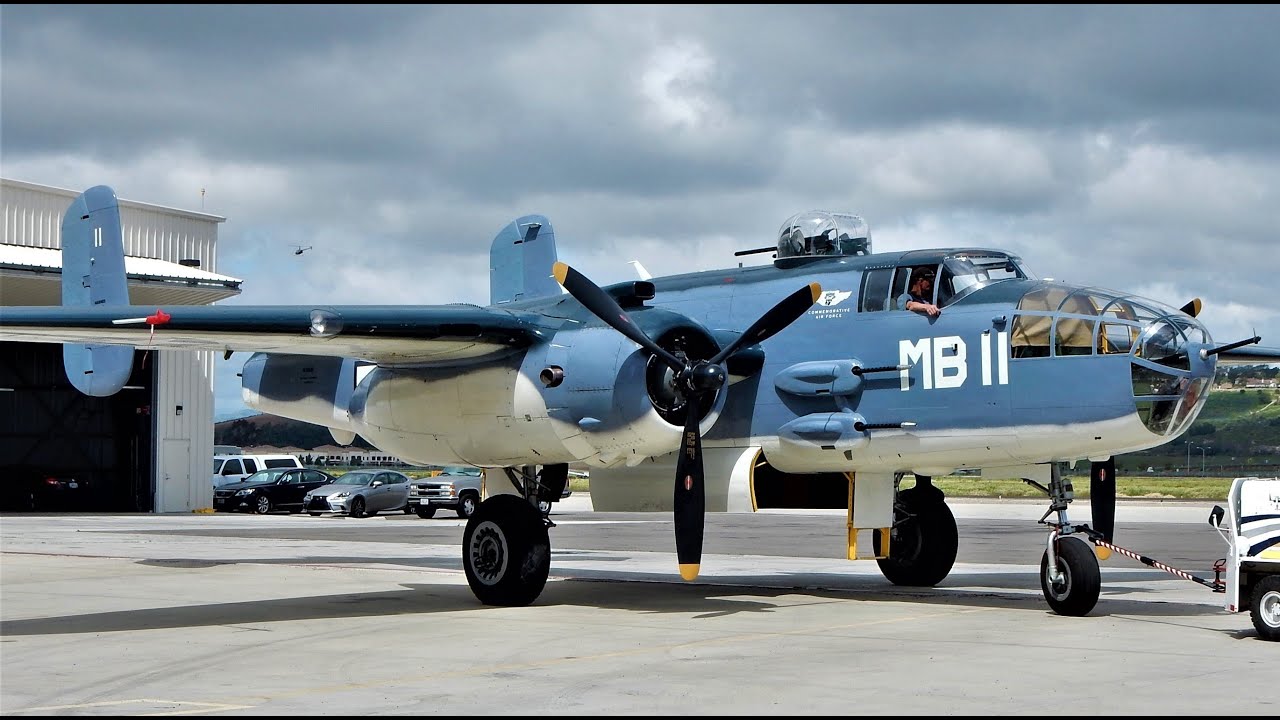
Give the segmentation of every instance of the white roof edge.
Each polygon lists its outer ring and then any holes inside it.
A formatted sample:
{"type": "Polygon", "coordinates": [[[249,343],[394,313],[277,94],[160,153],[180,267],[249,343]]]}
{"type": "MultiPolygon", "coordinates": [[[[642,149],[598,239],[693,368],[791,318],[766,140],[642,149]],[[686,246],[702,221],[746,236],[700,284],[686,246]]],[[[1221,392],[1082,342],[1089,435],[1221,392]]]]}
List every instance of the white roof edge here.
{"type": "MultiPolygon", "coordinates": [[[[243,280],[238,278],[211,272],[173,262],[150,258],[125,256],[125,274],[131,278],[145,277],[153,279],[239,285],[243,280]]],[[[39,248],[0,243],[0,269],[44,271],[55,270],[62,271],[62,255],[59,249],[39,248]]]]}

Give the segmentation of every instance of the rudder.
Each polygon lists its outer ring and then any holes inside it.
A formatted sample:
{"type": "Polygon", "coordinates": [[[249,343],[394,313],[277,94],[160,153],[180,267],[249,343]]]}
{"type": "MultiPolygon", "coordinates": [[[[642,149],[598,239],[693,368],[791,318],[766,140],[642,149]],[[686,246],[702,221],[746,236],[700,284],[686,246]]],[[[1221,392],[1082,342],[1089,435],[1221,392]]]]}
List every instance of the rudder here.
{"type": "MultiPolygon", "coordinates": [[[[119,208],[114,191],[108,186],[94,186],[78,196],[69,207],[62,222],[62,306],[129,305],[129,300],[119,208]]],[[[133,347],[67,343],[63,345],[64,368],[71,384],[87,395],[103,397],[117,393],[126,383],[132,372],[133,347]]]]}
{"type": "Polygon", "coordinates": [[[491,305],[498,305],[516,301],[558,296],[564,291],[551,275],[551,270],[557,259],[554,231],[548,219],[540,215],[526,215],[515,220],[503,228],[495,237],[491,246],[491,305]]]}

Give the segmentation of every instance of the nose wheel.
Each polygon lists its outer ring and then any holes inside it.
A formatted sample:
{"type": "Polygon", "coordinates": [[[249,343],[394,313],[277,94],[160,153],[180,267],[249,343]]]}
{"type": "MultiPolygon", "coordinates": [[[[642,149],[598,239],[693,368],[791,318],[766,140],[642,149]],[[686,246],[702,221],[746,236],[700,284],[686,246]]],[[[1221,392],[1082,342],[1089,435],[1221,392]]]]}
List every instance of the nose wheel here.
{"type": "Polygon", "coordinates": [[[1072,482],[1062,477],[1056,465],[1051,468],[1048,487],[1025,477],[1023,481],[1045,492],[1049,496],[1050,506],[1040,521],[1050,527],[1040,566],[1040,582],[1044,598],[1053,611],[1063,616],[1085,616],[1095,607],[1100,595],[1101,581],[1099,563],[1092,548],[1082,539],[1070,535],[1076,531],[1091,533],[1085,526],[1074,527],[1068,519],[1067,509],[1074,498],[1072,482]],[[1057,522],[1045,522],[1051,514],[1057,514],[1057,522]]]}
{"type": "Polygon", "coordinates": [[[1100,595],[1100,569],[1093,551],[1088,544],[1078,538],[1054,536],[1042,557],[1040,568],[1040,581],[1043,594],[1050,607],[1058,614],[1068,616],[1085,616],[1095,607],[1100,595]]]}

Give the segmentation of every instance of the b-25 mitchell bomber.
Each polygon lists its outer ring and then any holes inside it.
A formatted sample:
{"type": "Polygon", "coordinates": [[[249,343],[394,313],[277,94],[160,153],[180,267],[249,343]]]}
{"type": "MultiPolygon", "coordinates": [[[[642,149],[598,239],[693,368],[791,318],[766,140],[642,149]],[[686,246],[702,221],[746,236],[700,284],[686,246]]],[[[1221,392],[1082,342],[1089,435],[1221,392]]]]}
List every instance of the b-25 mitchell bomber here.
{"type": "Polygon", "coordinates": [[[125,281],[118,206],[112,189],[98,185],[76,199],[63,222],[63,307],[6,308],[0,320],[0,341],[63,342],[67,377],[85,393],[109,396],[129,378],[133,347],[253,353],[242,368],[243,401],[257,410],[328,427],[339,443],[361,436],[380,449],[415,463],[486,467],[487,496],[467,522],[461,551],[465,575],[480,603],[521,606],[537,600],[550,573],[550,521],[538,506],[559,499],[571,463],[590,466],[594,509],[672,511],[679,574],[690,581],[700,572],[705,513],[784,506],[847,508],[849,559],[875,559],[887,580],[903,586],[934,586],[949,576],[959,540],[954,516],[932,478],[963,469],[1025,480],[1047,493],[1046,538],[1039,579],[1047,603],[1061,615],[1086,615],[1098,601],[1102,575],[1090,541],[1110,543],[1114,529],[1115,456],[1168,443],[1186,431],[1202,407],[1218,363],[1280,362],[1280,350],[1257,347],[1258,337],[1217,345],[1198,318],[1199,299],[1178,309],[1124,292],[1036,278],[1013,253],[968,247],[874,253],[867,224],[852,214],[804,212],[784,222],[775,245],[739,253],[773,252],[771,264],[704,271],[599,286],[558,259],[553,228],[545,216],[526,215],[505,226],[492,241],[490,305],[390,306],[130,306],[125,281]],[[1058,472],[1061,463],[1089,462],[1093,526],[1070,521],[1071,486],[1058,472]]]}

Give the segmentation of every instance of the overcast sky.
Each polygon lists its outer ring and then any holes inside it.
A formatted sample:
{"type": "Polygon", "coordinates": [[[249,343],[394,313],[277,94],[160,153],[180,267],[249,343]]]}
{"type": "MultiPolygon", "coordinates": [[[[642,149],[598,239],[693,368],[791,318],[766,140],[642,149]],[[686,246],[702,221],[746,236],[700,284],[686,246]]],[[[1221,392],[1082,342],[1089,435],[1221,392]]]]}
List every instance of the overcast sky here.
{"type": "MultiPolygon", "coordinates": [[[[1036,275],[1136,293],[1177,307],[1198,296],[1214,341],[1224,343],[1261,333],[1264,345],[1280,346],[1275,272],[1280,268],[1280,6],[519,6],[6,6],[0,7],[0,167],[3,177],[78,190],[105,183],[126,199],[221,215],[217,271],[244,279],[242,295],[224,304],[488,303],[488,249],[495,233],[519,214],[544,213],[555,226],[560,257],[602,285],[636,277],[627,260],[640,260],[654,275],[769,262],[769,254],[734,258],[733,251],[770,245],[786,217],[810,209],[854,212],[869,221],[877,251],[973,244],[1012,250],[1036,275]],[[315,248],[295,257],[294,244],[315,248]]],[[[218,419],[239,414],[238,355],[220,365],[216,386],[218,419]]]]}

